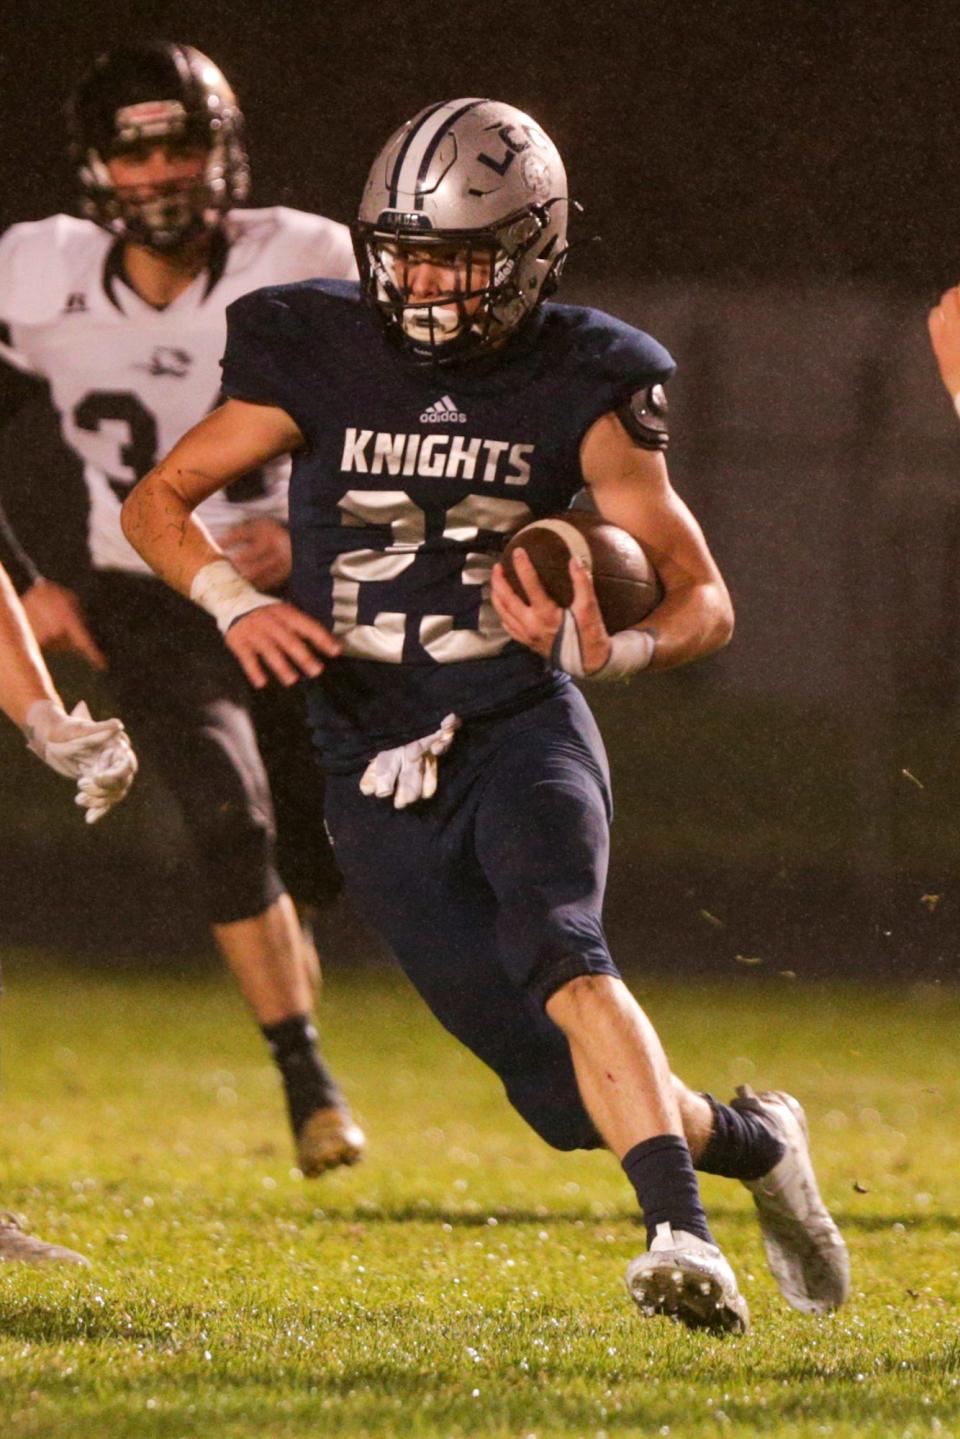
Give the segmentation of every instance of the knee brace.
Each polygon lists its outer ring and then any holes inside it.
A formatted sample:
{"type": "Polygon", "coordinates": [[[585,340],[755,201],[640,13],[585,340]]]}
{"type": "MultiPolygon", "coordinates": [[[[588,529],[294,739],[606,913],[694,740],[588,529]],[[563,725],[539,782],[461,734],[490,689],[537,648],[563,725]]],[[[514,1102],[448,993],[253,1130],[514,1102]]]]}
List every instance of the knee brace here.
{"type": "Polygon", "coordinates": [[[226,924],[253,917],[267,909],[285,890],[273,860],[273,830],[268,818],[239,806],[224,806],[216,816],[216,824],[205,826],[202,838],[198,835],[200,888],[208,919],[211,924],[226,924]]]}

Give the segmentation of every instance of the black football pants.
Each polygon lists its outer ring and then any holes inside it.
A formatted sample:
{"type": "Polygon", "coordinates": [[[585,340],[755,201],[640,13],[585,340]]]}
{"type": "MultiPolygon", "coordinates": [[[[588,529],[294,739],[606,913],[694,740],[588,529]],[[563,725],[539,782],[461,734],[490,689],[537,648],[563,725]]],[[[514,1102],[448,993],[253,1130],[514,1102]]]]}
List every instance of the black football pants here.
{"type": "Polygon", "coordinates": [[[311,754],[300,695],[274,687],[262,701],[254,695],[210,616],[157,580],[116,571],[96,571],[85,587],[83,596],[91,629],[109,661],[108,685],[112,699],[137,749],[175,796],[192,841],[209,923],[228,923],[259,914],[287,888],[299,902],[319,904],[336,891],[339,881],[323,828],[323,780],[311,754]],[[254,706],[262,728],[260,748],[252,717],[254,706]]]}

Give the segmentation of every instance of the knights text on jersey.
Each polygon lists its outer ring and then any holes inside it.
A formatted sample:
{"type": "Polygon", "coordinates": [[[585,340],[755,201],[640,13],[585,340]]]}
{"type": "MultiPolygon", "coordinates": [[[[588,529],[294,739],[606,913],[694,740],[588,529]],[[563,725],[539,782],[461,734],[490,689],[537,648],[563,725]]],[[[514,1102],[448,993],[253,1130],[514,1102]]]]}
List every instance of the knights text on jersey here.
{"type": "Polygon", "coordinates": [[[510,535],[532,518],[565,509],[582,485],[578,448],[588,427],[642,386],[670,378],[674,362],[652,338],[599,311],[551,304],[543,306],[526,329],[485,372],[420,370],[389,344],[354,283],[309,282],[263,290],[230,306],[224,370],[225,394],[286,409],[307,441],[295,456],[289,499],[294,556],[291,598],[336,633],[345,650],[309,688],[312,724],[326,765],[349,770],[378,750],[429,733],[450,710],[465,716],[494,715],[532,701],[566,681],[543,660],[507,637],[489,598],[489,572],[510,535]]]}
{"type": "MultiPolygon", "coordinates": [[[[162,311],[147,305],[125,282],[113,238],[93,223],[63,215],[11,227],[0,240],[0,360],[47,380],[65,440],[82,461],[90,501],[89,544],[95,567],[151,573],[122,535],[119,518],[121,504],[132,485],[221,399],[219,364],[225,337],[224,309],[233,299],[261,286],[316,276],[351,277],[356,271],[346,226],[283,207],[230,212],[214,252],[217,261],[162,311]]],[[[288,463],[280,460],[204,503],[198,513],[215,536],[244,518],[264,515],[285,520],[288,463]]]]}

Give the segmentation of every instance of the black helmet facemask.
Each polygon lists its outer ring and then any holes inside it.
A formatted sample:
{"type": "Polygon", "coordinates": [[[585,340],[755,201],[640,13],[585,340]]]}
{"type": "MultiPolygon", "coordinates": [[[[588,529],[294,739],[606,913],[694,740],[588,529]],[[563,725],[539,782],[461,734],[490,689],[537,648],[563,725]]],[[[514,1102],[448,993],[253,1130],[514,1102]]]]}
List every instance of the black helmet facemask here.
{"type": "Polygon", "coordinates": [[[163,252],[175,251],[218,225],[227,209],[246,200],[250,174],[242,141],[242,116],[230,87],[215,64],[191,47],[159,42],[117,47],[100,58],[77,89],[68,109],[71,157],[77,169],[83,213],[118,237],[163,252]],[[161,186],[116,187],[110,178],[109,161],[123,155],[137,155],[160,143],[179,149],[198,150],[206,157],[198,177],[161,186]]]}

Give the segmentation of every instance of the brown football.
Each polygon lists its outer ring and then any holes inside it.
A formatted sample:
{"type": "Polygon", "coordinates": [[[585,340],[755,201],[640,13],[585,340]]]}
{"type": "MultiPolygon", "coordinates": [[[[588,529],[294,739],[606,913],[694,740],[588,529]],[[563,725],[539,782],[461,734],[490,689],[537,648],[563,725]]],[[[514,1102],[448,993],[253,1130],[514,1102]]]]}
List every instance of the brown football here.
{"type": "Polygon", "coordinates": [[[526,598],[512,562],[512,552],[518,547],[524,548],[549,596],[558,604],[567,608],[574,597],[568,562],[573,554],[583,557],[588,563],[606,628],[612,634],[640,623],[658,603],[662,592],[655,569],[640,544],[628,532],[588,511],[572,510],[563,514],[537,519],[512,536],[502,556],[506,576],[517,595],[526,598]]]}

